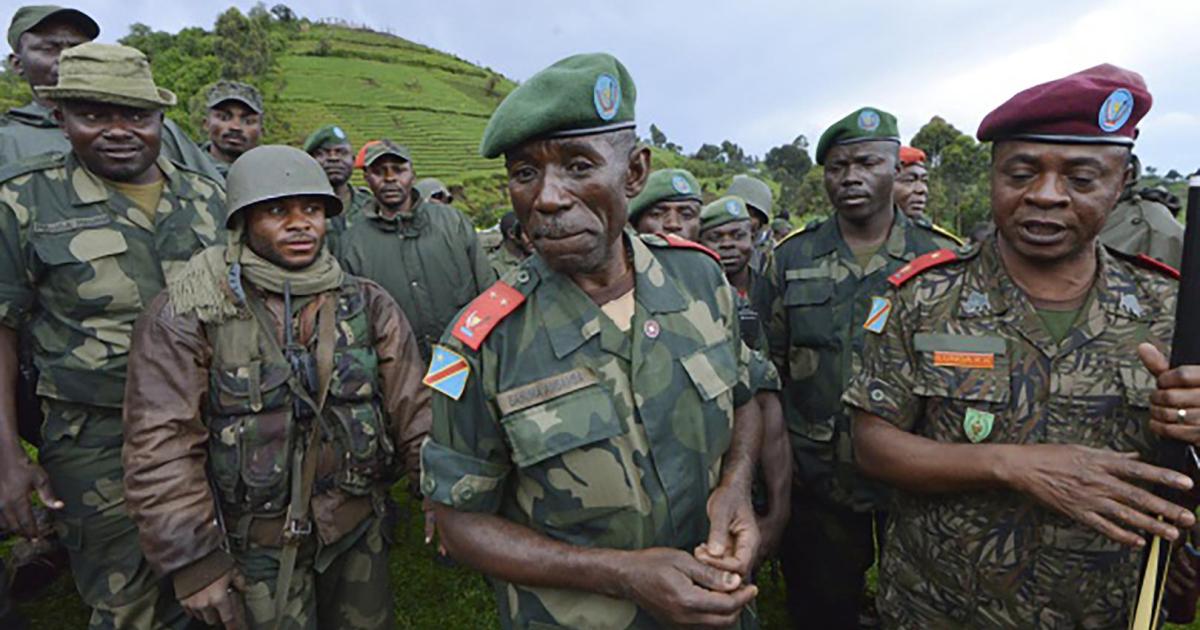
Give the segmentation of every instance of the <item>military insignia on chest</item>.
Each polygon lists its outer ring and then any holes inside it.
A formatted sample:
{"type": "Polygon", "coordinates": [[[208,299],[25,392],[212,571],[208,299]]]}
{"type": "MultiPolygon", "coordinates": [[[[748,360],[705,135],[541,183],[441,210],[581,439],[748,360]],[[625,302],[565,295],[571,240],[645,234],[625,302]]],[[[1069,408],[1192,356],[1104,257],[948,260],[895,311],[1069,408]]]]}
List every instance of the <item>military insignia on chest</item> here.
{"type": "Polygon", "coordinates": [[[965,314],[974,316],[981,314],[991,309],[990,300],[987,294],[973,289],[968,295],[963,304],[963,310],[965,314]]]}
{"type": "Polygon", "coordinates": [[[964,417],[963,426],[966,435],[969,441],[973,443],[978,443],[986,439],[990,434],[993,428],[995,418],[994,414],[972,408],[968,408],[964,417]]]}
{"type": "Polygon", "coordinates": [[[1141,317],[1143,313],[1143,308],[1135,295],[1130,293],[1124,293],[1119,300],[1119,306],[1120,310],[1134,317],[1141,317]]]}

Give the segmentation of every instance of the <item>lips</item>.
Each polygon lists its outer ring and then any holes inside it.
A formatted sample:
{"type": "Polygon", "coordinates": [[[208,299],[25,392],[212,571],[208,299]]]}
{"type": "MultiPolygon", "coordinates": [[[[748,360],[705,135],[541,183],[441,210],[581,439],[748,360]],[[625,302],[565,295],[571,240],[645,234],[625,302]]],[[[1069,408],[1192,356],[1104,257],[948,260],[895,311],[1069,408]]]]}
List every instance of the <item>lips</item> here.
{"type": "Polygon", "coordinates": [[[1032,244],[1039,245],[1053,245],[1059,243],[1067,237],[1068,233],[1067,227],[1058,222],[1039,220],[1029,220],[1018,223],[1018,230],[1022,239],[1032,244]]]}
{"type": "Polygon", "coordinates": [[[96,149],[99,153],[113,160],[127,160],[132,159],[140,153],[142,147],[128,146],[109,146],[96,149]]]}
{"type": "Polygon", "coordinates": [[[315,249],[317,241],[314,239],[294,239],[294,240],[283,241],[283,247],[287,250],[293,253],[302,254],[310,252],[315,249]]]}

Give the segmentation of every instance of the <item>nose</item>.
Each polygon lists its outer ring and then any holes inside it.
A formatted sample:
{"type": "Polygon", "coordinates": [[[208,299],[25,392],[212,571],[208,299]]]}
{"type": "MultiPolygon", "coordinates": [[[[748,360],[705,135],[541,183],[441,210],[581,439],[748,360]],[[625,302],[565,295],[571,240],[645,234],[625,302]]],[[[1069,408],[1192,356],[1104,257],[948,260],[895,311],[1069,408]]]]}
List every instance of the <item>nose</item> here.
{"type": "Polygon", "coordinates": [[[1027,191],[1025,195],[1026,202],[1040,209],[1047,210],[1068,205],[1070,200],[1065,191],[1066,183],[1062,177],[1052,173],[1041,174],[1034,183],[1027,191]]]}
{"type": "Polygon", "coordinates": [[[572,204],[560,179],[552,174],[543,175],[541,185],[533,201],[533,209],[539,213],[548,214],[554,214],[570,208],[572,204]]]}

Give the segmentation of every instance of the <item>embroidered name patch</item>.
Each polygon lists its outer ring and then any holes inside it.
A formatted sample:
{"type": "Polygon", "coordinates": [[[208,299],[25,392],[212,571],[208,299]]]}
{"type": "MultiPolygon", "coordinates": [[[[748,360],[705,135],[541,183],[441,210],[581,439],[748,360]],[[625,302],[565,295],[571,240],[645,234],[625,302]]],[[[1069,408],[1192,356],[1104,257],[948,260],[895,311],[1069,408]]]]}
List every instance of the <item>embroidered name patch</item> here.
{"type": "Polygon", "coordinates": [[[943,367],[952,367],[972,369],[993,369],[995,365],[995,355],[991,353],[934,351],[934,366],[943,367]]]}
{"type": "Polygon", "coordinates": [[[590,369],[578,368],[564,373],[555,375],[518,387],[497,394],[497,405],[503,415],[533,406],[597,383],[597,379],[590,369]]]}

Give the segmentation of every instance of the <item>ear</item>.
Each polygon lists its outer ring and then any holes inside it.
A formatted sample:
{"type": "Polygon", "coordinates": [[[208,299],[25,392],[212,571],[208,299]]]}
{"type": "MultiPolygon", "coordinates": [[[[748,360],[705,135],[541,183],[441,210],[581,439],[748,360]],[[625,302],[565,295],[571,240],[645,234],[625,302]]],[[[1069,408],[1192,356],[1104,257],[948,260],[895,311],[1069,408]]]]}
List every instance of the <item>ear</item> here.
{"type": "Polygon", "coordinates": [[[210,127],[208,114],[206,114],[202,120],[202,128],[206,135],[209,131],[210,127]]]}
{"type": "Polygon", "coordinates": [[[1132,160],[1127,160],[1124,170],[1123,179],[1123,189],[1136,184],[1138,175],[1137,170],[1132,160]]]}
{"type": "Polygon", "coordinates": [[[625,184],[625,194],[627,198],[631,199],[639,194],[644,188],[650,172],[651,162],[651,150],[639,142],[629,156],[625,184]]]}
{"type": "Polygon", "coordinates": [[[24,78],[24,74],[23,67],[20,56],[19,56],[14,52],[7,55],[7,63],[12,72],[18,76],[24,78]]]}

